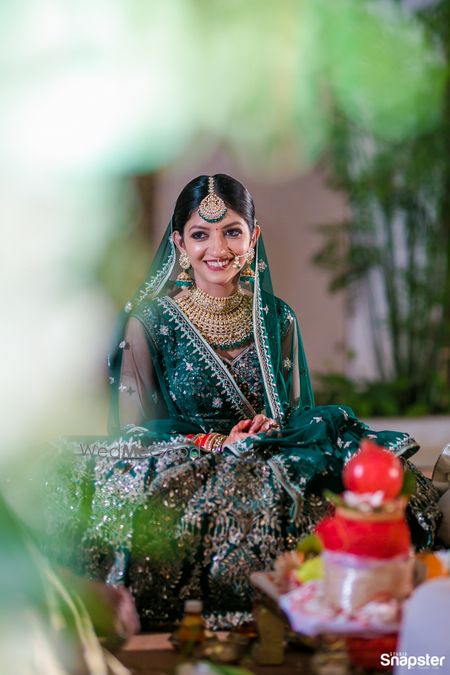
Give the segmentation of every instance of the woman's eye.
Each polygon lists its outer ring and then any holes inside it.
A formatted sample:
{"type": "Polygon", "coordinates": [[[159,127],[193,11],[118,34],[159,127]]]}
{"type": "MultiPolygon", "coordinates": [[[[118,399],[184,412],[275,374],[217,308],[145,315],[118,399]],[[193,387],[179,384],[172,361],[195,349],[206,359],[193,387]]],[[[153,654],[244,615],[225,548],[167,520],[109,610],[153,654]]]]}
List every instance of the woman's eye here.
{"type": "Polygon", "coordinates": [[[232,237],[236,237],[240,235],[242,231],[240,229],[236,228],[229,230],[227,230],[227,234],[231,236],[232,237]]]}
{"type": "Polygon", "coordinates": [[[194,239],[198,239],[196,240],[203,239],[205,235],[206,236],[204,232],[202,232],[198,231],[200,232],[195,232],[190,236],[194,239]]]}

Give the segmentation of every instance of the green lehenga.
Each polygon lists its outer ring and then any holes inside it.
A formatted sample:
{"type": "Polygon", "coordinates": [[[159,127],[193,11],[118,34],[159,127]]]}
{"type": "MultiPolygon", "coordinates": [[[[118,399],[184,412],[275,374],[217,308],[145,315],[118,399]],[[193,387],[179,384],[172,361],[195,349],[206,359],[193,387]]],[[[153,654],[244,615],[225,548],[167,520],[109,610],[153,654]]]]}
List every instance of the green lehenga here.
{"type": "MultiPolygon", "coordinates": [[[[59,504],[58,517],[52,521],[54,541],[60,528],[73,544],[58,552],[59,561],[79,567],[86,574],[115,583],[125,583],[134,594],[144,628],[171,625],[180,615],[184,598],[202,597],[211,627],[230,627],[248,618],[251,606],[250,572],[270,568],[276,557],[312,529],[328,508],[321,494],[325,487],[339,491],[342,466],[357,449],[362,436],[371,436],[406,460],[418,447],[406,433],[370,431],[346,406],[315,406],[296,316],[288,306],[273,294],[267,260],[260,237],[254,266],[256,276],[253,297],[254,340],[233,360],[218,356],[173,300],[174,253],[169,226],[146,282],[123,314],[110,363],[112,395],[111,436],[101,439],[65,439],[65,482],[59,477],[49,491],[59,504]],[[204,453],[187,438],[187,434],[212,431],[228,434],[236,422],[262,412],[277,419],[281,430],[230,444],[218,453],[204,453]]],[[[436,493],[430,482],[417,472],[418,489],[408,508],[415,546],[431,547],[439,519],[436,493]]]]}

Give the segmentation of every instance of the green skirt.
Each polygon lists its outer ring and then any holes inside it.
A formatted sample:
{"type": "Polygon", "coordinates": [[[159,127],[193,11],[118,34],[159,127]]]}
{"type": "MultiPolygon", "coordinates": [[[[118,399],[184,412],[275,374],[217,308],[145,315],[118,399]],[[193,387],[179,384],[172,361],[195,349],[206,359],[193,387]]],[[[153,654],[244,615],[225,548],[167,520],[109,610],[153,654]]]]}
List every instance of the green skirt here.
{"type": "Polygon", "coordinates": [[[392,431],[374,432],[356,418],[352,410],[343,406],[321,406],[305,411],[294,411],[284,429],[230,445],[219,454],[204,453],[186,441],[185,433],[195,430],[187,420],[166,420],[131,428],[118,437],[65,439],[59,446],[53,472],[46,480],[47,550],[57,562],[93,578],[126,585],[134,595],[144,630],[172,626],[182,613],[184,599],[202,598],[209,627],[228,629],[249,619],[252,606],[251,572],[271,569],[275,560],[283,551],[293,548],[300,537],[311,532],[330,507],[322,495],[325,488],[338,492],[342,490],[341,475],[345,462],[357,451],[362,437],[369,437],[394,452],[416,476],[417,487],[406,512],[416,548],[432,548],[440,517],[437,492],[430,482],[407,460],[419,447],[409,435],[392,431]]]}

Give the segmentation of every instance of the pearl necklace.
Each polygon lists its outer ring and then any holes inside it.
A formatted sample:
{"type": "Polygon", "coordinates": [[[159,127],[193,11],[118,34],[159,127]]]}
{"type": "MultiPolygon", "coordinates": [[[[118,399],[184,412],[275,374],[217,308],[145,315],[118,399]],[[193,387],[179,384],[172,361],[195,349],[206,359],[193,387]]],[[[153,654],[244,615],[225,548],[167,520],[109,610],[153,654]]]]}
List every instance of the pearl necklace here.
{"type": "Polygon", "coordinates": [[[227,350],[236,349],[251,341],[253,334],[252,309],[252,297],[243,293],[240,289],[232,295],[227,297],[220,297],[212,296],[197,287],[175,298],[176,302],[189,319],[214,349],[227,350]]]}

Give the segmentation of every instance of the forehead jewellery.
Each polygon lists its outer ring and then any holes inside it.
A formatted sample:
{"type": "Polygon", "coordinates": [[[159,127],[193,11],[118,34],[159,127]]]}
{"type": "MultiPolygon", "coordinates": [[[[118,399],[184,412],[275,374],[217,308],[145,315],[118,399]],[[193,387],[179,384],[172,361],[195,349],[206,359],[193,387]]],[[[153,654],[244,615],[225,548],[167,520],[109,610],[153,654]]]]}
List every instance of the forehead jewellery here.
{"type": "Polygon", "coordinates": [[[198,208],[199,215],[207,222],[217,222],[223,219],[227,212],[226,206],[222,198],[217,195],[214,190],[214,177],[210,176],[208,179],[208,193],[204,199],[201,202],[198,208]]]}

